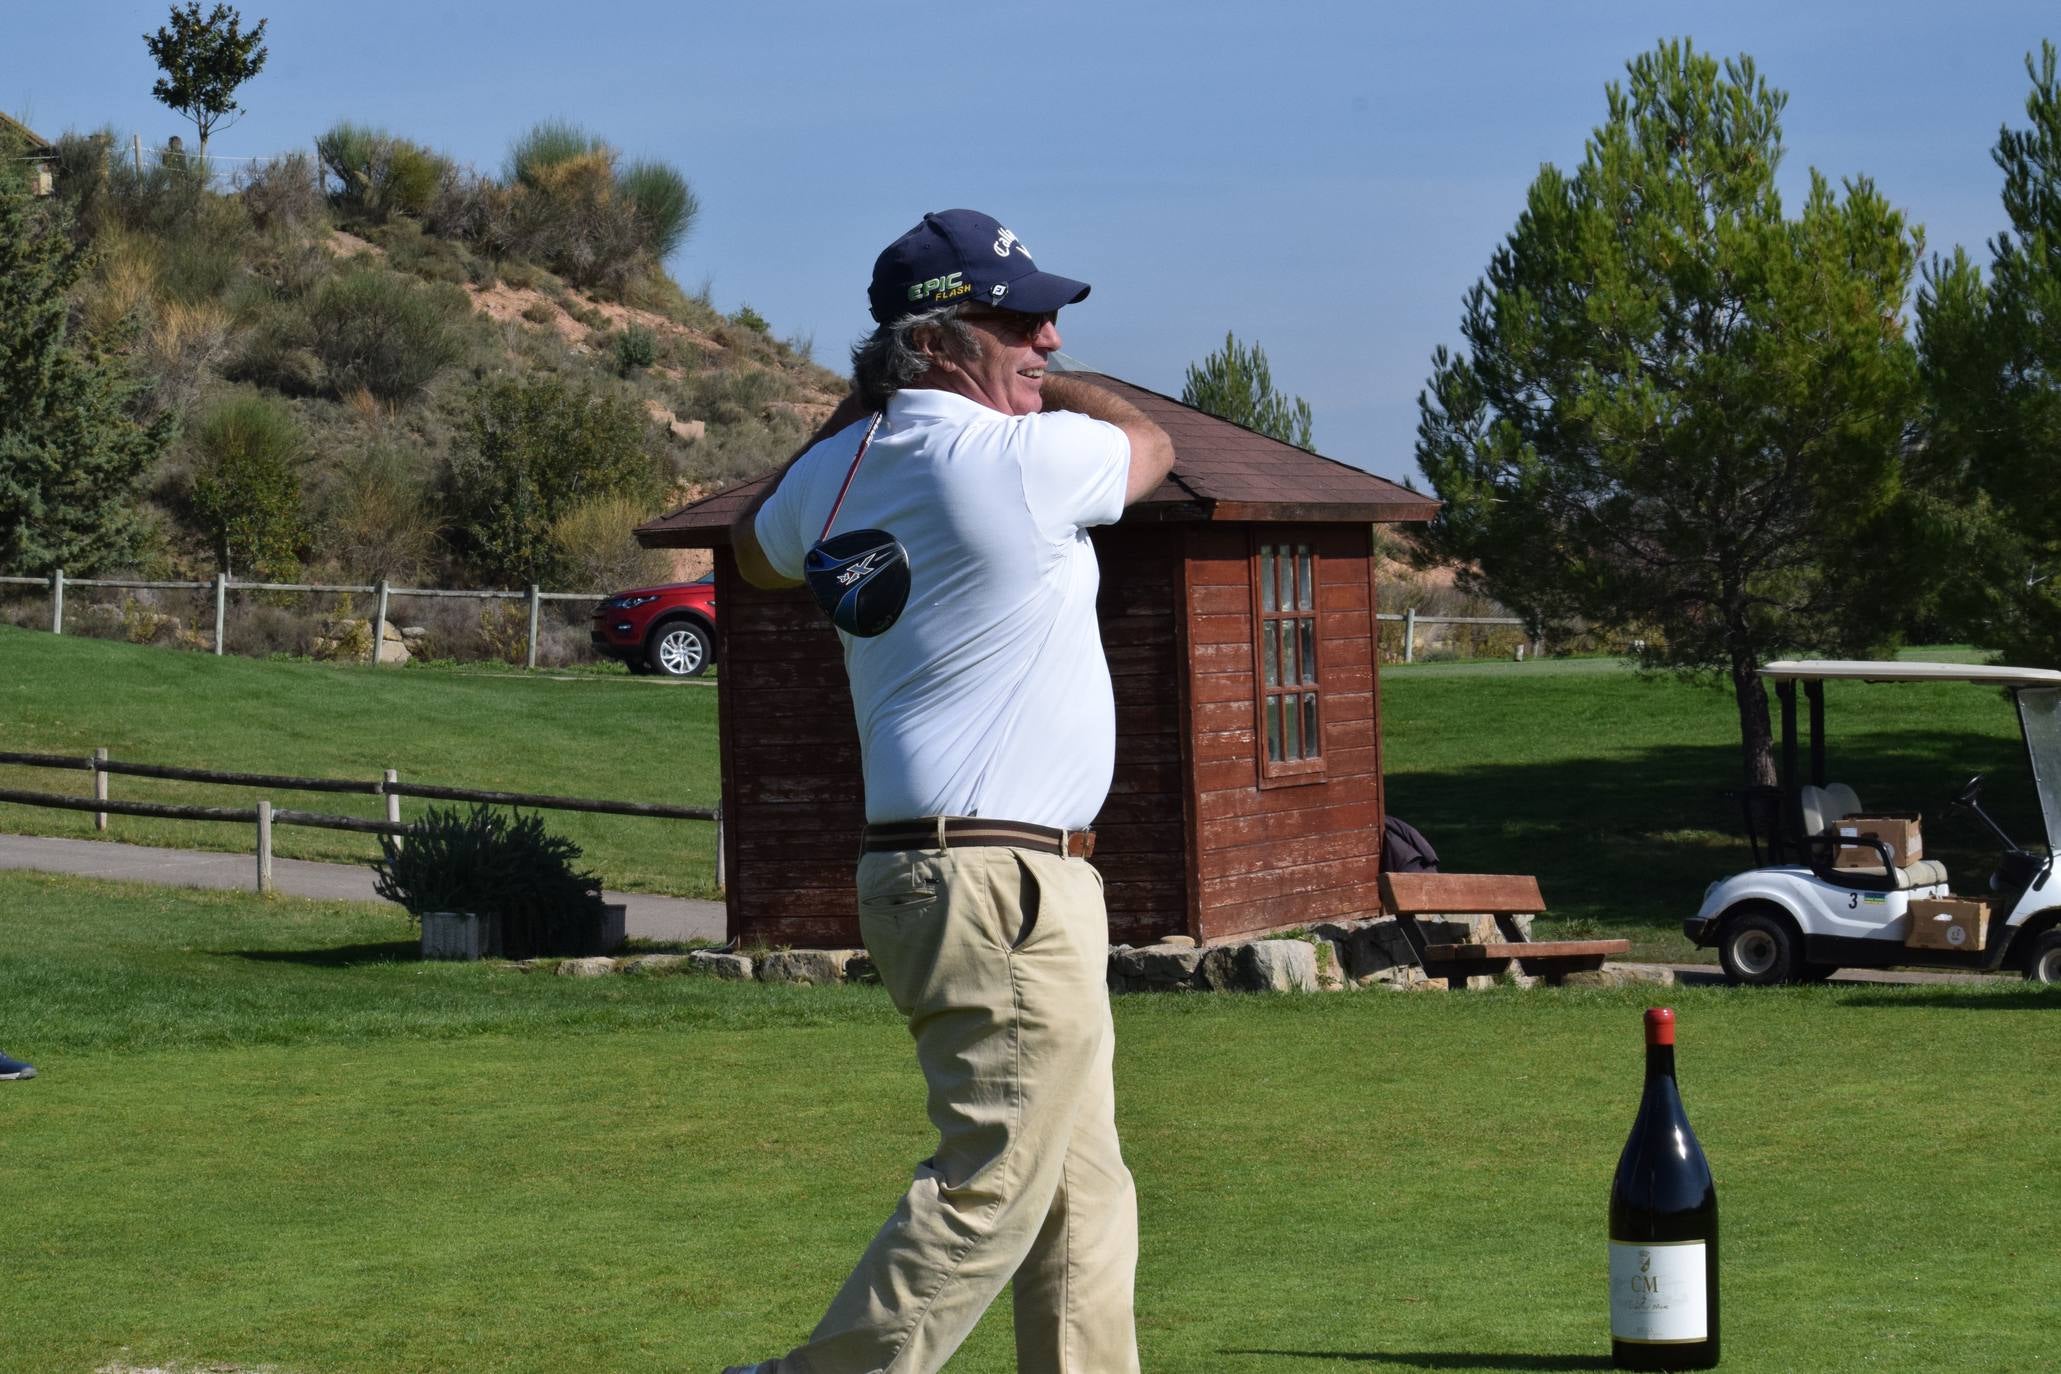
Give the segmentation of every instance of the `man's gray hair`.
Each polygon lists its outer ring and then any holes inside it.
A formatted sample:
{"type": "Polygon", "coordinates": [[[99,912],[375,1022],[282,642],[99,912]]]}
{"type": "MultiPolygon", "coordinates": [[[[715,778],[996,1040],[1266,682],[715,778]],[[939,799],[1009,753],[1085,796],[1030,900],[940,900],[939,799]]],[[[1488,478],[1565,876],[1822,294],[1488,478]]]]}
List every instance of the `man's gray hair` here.
{"type": "Polygon", "coordinates": [[[962,362],[979,356],[981,346],[976,331],[964,320],[965,302],[957,302],[904,316],[880,327],[852,348],[854,388],[869,411],[881,408],[892,394],[908,386],[929,371],[938,356],[962,362]]]}

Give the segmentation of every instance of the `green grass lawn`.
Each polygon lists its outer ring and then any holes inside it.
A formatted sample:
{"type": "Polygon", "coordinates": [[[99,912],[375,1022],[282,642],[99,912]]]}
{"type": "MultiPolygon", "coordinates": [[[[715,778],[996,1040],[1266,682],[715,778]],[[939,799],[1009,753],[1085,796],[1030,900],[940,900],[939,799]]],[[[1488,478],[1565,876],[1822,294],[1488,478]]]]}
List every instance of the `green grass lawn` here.
{"type": "MultiPolygon", "coordinates": [[[[906,1033],[879,989],[742,986],[694,977],[585,980],[407,960],[407,919],[387,909],[0,874],[0,1046],[38,1062],[41,1078],[0,1087],[0,1371],[41,1374],[119,1366],[327,1371],[703,1371],[781,1351],[808,1328],[930,1144],[906,1033]]],[[[1680,1011],[1683,1091],[1720,1183],[1726,1368],[1742,1371],[2054,1369],[2061,1231],[2044,1160],[2061,1124],[2050,1068],[2061,998],[2014,982],[1982,987],[1244,996],[1135,996],[1118,999],[1120,1116],[1144,1216],[1138,1311],[1146,1371],[1311,1374],[1343,1370],[1587,1370],[1607,1367],[1603,1221],[1609,1177],[1639,1095],[1639,1009],[1663,997],[1680,1011]]],[[[950,1368],[957,1374],[1012,1371],[1006,1296],[950,1368]]]]}
{"type": "MultiPolygon", "coordinates": [[[[421,782],[711,806],[720,793],[715,687],[597,674],[561,675],[246,661],[0,628],[0,749],[84,753],[101,744],[117,758],[244,770],[374,778],[387,766],[421,782]]],[[[1751,864],[1735,804],[1723,795],[1741,779],[1736,713],[1729,691],[1639,676],[1610,659],[1388,665],[1381,673],[1389,807],[1427,833],[1452,871],[1536,873],[1552,911],[1540,933],[1623,935],[1643,958],[1702,958],[1679,933],[1709,882],[1751,864]]],[[[1992,775],[1988,799],[2005,823],[2029,843],[2039,834],[2015,721],[1998,692],[1965,686],[1835,684],[1829,694],[1834,773],[1874,806],[1925,811],[1927,855],[1945,860],[1961,891],[1981,889],[1996,847],[1969,817],[1946,815],[1942,802],[1972,772],[1992,775]]],[[[587,862],[617,888],[713,896],[713,828],[705,824],[552,813],[547,822],[586,848],[587,862]]],[[[110,839],[248,851],[248,827],[114,817],[110,839]]],[[[365,859],[376,853],[368,837],[281,827],[275,845],[287,857],[365,859]]],[[[248,791],[115,777],[118,796],[248,804],[248,791]]],[[[90,836],[90,815],[0,805],[0,830],[90,836]]],[[[86,792],[86,776],[0,767],[0,786],[86,792]]],[[[276,803],[375,815],[377,799],[301,794],[276,803]]]]}
{"type": "MultiPolygon", "coordinates": [[[[98,745],[116,759],[237,771],[375,779],[392,767],[406,780],[443,785],[697,806],[713,806],[720,795],[714,686],[599,673],[521,673],[450,667],[375,668],[224,658],[0,627],[0,750],[87,754],[98,745]]],[[[551,811],[546,823],[584,847],[587,861],[613,888],[715,896],[712,825],[551,811]]],[[[115,816],[107,839],[248,853],[255,841],[249,826],[115,816]]],[[[275,853],[296,858],[367,861],[378,853],[372,837],[283,825],[275,830],[275,853]]],[[[248,805],[256,794],[246,789],[113,776],[113,795],[134,800],[248,805]]],[[[0,831],[92,837],[91,814],[0,805],[0,831]]],[[[0,766],[0,787],[91,795],[88,775],[0,766]]],[[[383,814],[379,797],[274,792],[273,805],[374,817],[383,814]]],[[[407,799],[404,819],[428,804],[407,799]]]]}

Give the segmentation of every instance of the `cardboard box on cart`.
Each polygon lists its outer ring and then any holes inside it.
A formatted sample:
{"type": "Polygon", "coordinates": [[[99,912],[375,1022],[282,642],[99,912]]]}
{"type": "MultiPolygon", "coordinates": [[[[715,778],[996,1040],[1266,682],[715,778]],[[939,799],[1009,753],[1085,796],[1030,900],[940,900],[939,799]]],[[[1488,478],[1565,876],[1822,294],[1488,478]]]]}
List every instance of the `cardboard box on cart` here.
{"type": "Polygon", "coordinates": [[[1987,901],[1959,898],[1915,899],[1908,904],[1909,926],[1905,942],[1908,948],[1976,952],[1985,949],[1989,911],[1987,901]]]}
{"type": "MultiPolygon", "coordinates": [[[[1835,832],[1843,839],[1879,839],[1891,849],[1895,867],[1905,867],[1923,860],[1922,836],[1919,819],[1915,816],[1895,817],[1857,816],[1842,817],[1834,823],[1835,832]]],[[[1871,845],[1842,846],[1835,853],[1833,866],[1838,869],[1866,869],[1881,867],[1881,853],[1871,845]]]]}

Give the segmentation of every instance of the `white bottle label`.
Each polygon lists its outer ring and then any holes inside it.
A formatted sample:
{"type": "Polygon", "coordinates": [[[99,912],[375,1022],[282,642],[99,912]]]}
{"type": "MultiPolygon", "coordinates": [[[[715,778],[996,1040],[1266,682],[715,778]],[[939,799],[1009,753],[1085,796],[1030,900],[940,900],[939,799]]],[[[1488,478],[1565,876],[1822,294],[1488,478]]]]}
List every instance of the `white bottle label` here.
{"type": "Polygon", "coordinates": [[[1708,1339],[1706,1248],[1704,1242],[1656,1243],[1640,1244],[1610,1241],[1610,1291],[1612,1336],[1618,1340],[1653,1343],[1691,1342],[1708,1339]]]}

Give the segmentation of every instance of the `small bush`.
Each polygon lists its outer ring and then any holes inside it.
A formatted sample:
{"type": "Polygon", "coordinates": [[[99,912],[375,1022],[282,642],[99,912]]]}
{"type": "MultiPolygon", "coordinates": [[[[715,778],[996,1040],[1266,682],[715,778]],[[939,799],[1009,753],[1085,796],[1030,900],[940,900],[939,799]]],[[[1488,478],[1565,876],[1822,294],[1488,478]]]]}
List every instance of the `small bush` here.
{"type": "Polygon", "coordinates": [[[237,355],[225,371],[231,379],[245,381],[293,396],[317,395],[324,387],[323,363],[314,350],[314,330],[305,308],[299,302],[279,302],[264,310],[245,337],[237,355]]]}
{"type": "Polygon", "coordinates": [[[451,207],[442,203],[447,188],[460,181],[456,167],[443,155],[381,130],[344,121],[317,137],[316,148],[326,175],[336,183],[330,199],[345,215],[377,223],[399,214],[419,217],[451,207]]]}
{"type": "Polygon", "coordinates": [[[442,911],[498,915],[503,922],[504,953],[512,958],[574,951],[589,924],[603,914],[601,883],[597,876],[574,867],[583,852],[573,841],[546,833],[540,818],[518,812],[506,814],[476,804],[468,814],[453,808],[430,808],[405,842],[382,836],[382,857],[375,865],[377,895],[403,905],[418,921],[425,913],[442,911]]]}
{"type": "Polygon", "coordinates": [[[410,584],[426,568],[436,548],[438,524],[427,506],[421,459],[394,445],[377,442],[349,459],[321,491],[318,525],[323,550],[350,582],[372,582],[382,577],[410,584]]]}
{"type": "Polygon", "coordinates": [[[732,318],[736,324],[765,336],[770,336],[770,324],[766,319],[747,304],[741,304],[732,318]]]}
{"type": "Polygon", "coordinates": [[[625,375],[650,367],[657,358],[657,339],[650,330],[634,324],[613,337],[613,351],[618,371],[625,375]]]}
{"type": "Polygon", "coordinates": [[[280,403],[259,395],[242,395],[221,402],[202,419],[189,440],[194,456],[191,503],[225,573],[266,580],[286,580],[299,571],[298,552],[306,533],[300,477],[304,446],[298,426],[280,403]]]}
{"type": "Polygon", "coordinates": [[[361,386],[383,399],[397,401],[410,399],[443,367],[459,358],[462,348],[449,320],[462,303],[384,271],[359,268],[326,280],[316,290],[307,314],[312,352],[322,361],[330,386],[340,397],[361,386]]]}
{"type": "Polygon", "coordinates": [[[573,506],[551,524],[551,536],[561,581],[568,590],[608,591],[665,580],[672,561],[663,551],[643,548],[636,540],[632,531],[655,513],[650,505],[624,495],[594,497],[573,506]]]}
{"type": "Polygon", "coordinates": [[[327,223],[327,207],[316,162],[305,153],[296,152],[252,165],[234,178],[238,193],[253,223],[263,231],[298,231],[327,223]]]}
{"type": "Polygon", "coordinates": [[[542,325],[551,323],[557,317],[558,311],[547,302],[538,300],[525,307],[522,312],[522,317],[532,323],[542,325]]]}
{"type": "Polygon", "coordinates": [[[638,161],[623,170],[619,179],[620,191],[633,207],[643,232],[643,247],[656,261],[666,259],[686,241],[699,214],[699,201],[686,179],[675,169],[661,162],[638,161]]]}
{"type": "Polygon", "coordinates": [[[546,120],[535,125],[513,143],[506,162],[504,179],[509,183],[535,189],[540,185],[543,174],[568,162],[602,152],[605,146],[596,138],[568,121],[546,120]]]}

